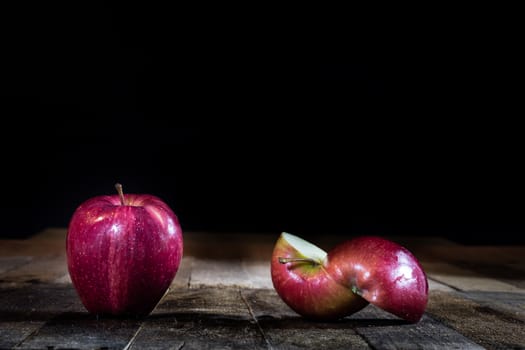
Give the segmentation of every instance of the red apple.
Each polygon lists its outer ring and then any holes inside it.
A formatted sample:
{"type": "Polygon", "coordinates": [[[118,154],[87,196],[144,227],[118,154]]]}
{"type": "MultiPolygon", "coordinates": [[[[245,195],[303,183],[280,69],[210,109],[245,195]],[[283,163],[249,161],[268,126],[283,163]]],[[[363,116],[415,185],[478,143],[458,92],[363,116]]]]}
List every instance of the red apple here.
{"type": "Polygon", "coordinates": [[[340,318],[358,311],[369,303],[350,289],[334,280],[327,270],[327,253],[318,247],[296,236],[286,233],[282,233],[274,247],[271,264],[271,275],[274,288],[287,305],[299,314],[312,319],[328,320],[340,318]]]}
{"type": "Polygon", "coordinates": [[[183,254],[183,242],[182,231],[177,217],[167,204],[157,197],[149,194],[123,194],[121,184],[116,184],[119,195],[98,196],[87,200],[76,209],[69,223],[66,241],[68,270],[74,286],[85,308],[93,314],[130,315],[144,316],[149,314],[164,295],[175,276],[183,254]]]}
{"type": "Polygon", "coordinates": [[[420,320],[425,310],[428,298],[428,283],[425,272],[413,254],[399,244],[386,239],[374,236],[362,236],[341,243],[327,254],[310,243],[290,234],[283,233],[275,245],[272,261],[272,278],[276,291],[287,304],[298,313],[307,317],[320,319],[344,317],[359,310],[362,306],[361,298],[401,318],[414,323],[420,320]],[[351,299],[347,294],[354,295],[351,299]],[[346,294],[340,291],[346,289],[346,294]]]}

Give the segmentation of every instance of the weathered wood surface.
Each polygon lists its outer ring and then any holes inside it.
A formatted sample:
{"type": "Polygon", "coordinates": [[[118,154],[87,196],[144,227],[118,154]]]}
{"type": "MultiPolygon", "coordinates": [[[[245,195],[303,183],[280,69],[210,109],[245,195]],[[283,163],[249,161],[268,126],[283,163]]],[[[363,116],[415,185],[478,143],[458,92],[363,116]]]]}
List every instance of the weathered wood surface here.
{"type": "Polygon", "coordinates": [[[424,315],[422,319],[416,324],[408,324],[373,306],[369,306],[362,311],[351,316],[350,319],[363,324],[356,327],[357,333],[361,335],[376,349],[483,349],[479,345],[464,336],[458,332],[437,321],[428,315],[424,315]]]}
{"type": "Polygon", "coordinates": [[[525,348],[525,322],[518,317],[513,313],[505,309],[499,309],[497,305],[493,304],[489,305],[464,298],[462,294],[456,294],[437,292],[433,292],[427,310],[427,312],[443,323],[455,329],[484,347],[491,349],[521,349],[525,348]]]}
{"type": "Polygon", "coordinates": [[[346,320],[338,322],[314,322],[301,318],[284,304],[272,289],[248,289],[242,291],[243,298],[248,306],[254,318],[260,326],[262,333],[273,348],[288,349],[371,349],[365,340],[356,333],[351,322],[346,320]]]}
{"type": "Polygon", "coordinates": [[[268,348],[265,341],[243,300],[239,288],[219,288],[179,289],[168,294],[152,314],[143,324],[141,330],[130,346],[134,349],[154,348],[163,349],[184,346],[184,349],[227,349],[231,348],[262,349],[268,348]]]}
{"type": "MultiPolygon", "coordinates": [[[[178,272],[168,292],[151,315],[143,319],[123,318],[98,318],[86,312],[79,300],[69,278],[65,255],[65,229],[52,227],[26,240],[0,240],[0,348],[56,349],[60,348],[99,349],[349,349],[525,349],[525,246],[465,246],[439,238],[391,237],[411,250],[421,262],[429,278],[430,296],[426,314],[418,324],[409,324],[371,305],[351,316],[336,322],[315,322],[303,319],[285,305],[273,289],[270,274],[270,256],[278,234],[255,234],[190,232],[184,235],[185,254],[178,272]]],[[[341,237],[327,235],[311,240],[327,251],[340,241],[341,237]]]]}

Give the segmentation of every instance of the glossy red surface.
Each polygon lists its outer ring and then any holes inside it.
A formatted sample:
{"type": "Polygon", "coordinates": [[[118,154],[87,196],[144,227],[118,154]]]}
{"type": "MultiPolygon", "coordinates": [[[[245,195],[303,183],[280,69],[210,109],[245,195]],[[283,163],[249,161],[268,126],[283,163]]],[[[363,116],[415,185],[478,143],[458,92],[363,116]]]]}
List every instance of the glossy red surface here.
{"type": "Polygon", "coordinates": [[[324,265],[314,265],[308,262],[290,262],[283,264],[279,262],[279,258],[295,258],[303,257],[280,236],[276,244],[272,255],[271,268],[272,281],[275,289],[283,301],[292,309],[299,314],[308,318],[322,320],[338,319],[358,311],[368,305],[367,301],[355,294],[351,290],[335,281],[326,271],[324,265]]]}
{"type": "Polygon", "coordinates": [[[410,251],[396,243],[379,237],[365,236],[342,243],[329,252],[327,268],[330,275],[337,281],[348,288],[354,288],[364,298],[371,303],[389,312],[410,322],[418,322],[423,315],[428,299],[428,283],[426,275],[418,261],[410,251]]]}
{"type": "Polygon", "coordinates": [[[71,218],[67,234],[66,245],[68,268],[74,286],[82,302],[88,311],[95,314],[109,314],[118,315],[123,314],[146,315],[150,313],[164,294],[175,276],[183,254],[183,240],[182,231],[177,217],[165,202],[152,195],[126,194],[125,205],[121,205],[119,196],[101,196],[90,199],[79,206],[71,218]]]}

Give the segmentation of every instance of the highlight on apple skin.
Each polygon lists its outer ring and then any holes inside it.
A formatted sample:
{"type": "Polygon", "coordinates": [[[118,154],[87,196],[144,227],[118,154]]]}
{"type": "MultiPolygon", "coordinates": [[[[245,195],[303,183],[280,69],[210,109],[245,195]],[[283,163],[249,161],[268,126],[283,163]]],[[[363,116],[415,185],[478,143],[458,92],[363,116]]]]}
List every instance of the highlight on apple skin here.
{"type": "Polygon", "coordinates": [[[347,316],[357,312],[370,303],[412,323],[418,322],[424,313],[428,299],[428,283],[426,275],[418,261],[410,251],[395,242],[376,236],[363,236],[342,242],[327,253],[309,242],[288,233],[282,233],[275,245],[271,263],[271,274],[274,288],[286,304],[299,314],[309,318],[323,320],[333,320],[347,316]]]}
{"type": "Polygon", "coordinates": [[[163,296],[174,278],[179,267],[183,252],[183,239],[181,227],[177,217],[167,204],[157,197],[149,194],[128,194],[124,197],[120,186],[119,195],[98,196],[85,201],[75,210],[69,223],[66,241],[67,263],[72,282],[85,308],[92,314],[129,315],[146,316],[151,312],[163,296]]]}
{"type": "Polygon", "coordinates": [[[366,300],[384,310],[413,323],[418,322],[424,313],[428,299],[428,281],[425,273],[419,262],[410,251],[395,242],[374,236],[362,236],[340,244],[330,251],[328,258],[328,273],[339,283],[354,290],[366,300]]]}

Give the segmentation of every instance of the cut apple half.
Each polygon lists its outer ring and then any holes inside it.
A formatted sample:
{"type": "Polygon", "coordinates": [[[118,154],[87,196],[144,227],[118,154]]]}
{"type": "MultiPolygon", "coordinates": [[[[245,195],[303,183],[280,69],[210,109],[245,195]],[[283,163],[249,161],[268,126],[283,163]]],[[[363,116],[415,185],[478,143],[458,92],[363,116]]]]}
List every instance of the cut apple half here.
{"type": "Polygon", "coordinates": [[[279,238],[274,248],[271,264],[272,281],[275,289],[283,301],[292,309],[299,314],[310,319],[323,320],[331,320],[341,318],[358,311],[368,304],[366,300],[332,278],[326,269],[327,253],[315,245],[289,233],[282,233],[279,238]]]}
{"type": "Polygon", "coordinates": [[[271,264],[271,272],[273,284],[277,292],[284,302],[299,314],[313,319],[335,319],[347,316],[358,311],[370,303],[410,322],[416,322],[420,320],[425,310],[428,298],[428,283],[426,275],[415,256],[405,248],[392,241],[377,236],[362,236],[340,243],[328,253],[308,241],[289,233],[282,233],[275,244],[271,264]]]}

